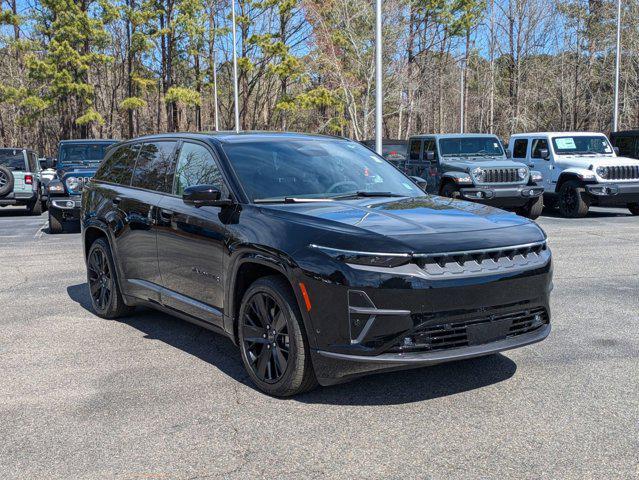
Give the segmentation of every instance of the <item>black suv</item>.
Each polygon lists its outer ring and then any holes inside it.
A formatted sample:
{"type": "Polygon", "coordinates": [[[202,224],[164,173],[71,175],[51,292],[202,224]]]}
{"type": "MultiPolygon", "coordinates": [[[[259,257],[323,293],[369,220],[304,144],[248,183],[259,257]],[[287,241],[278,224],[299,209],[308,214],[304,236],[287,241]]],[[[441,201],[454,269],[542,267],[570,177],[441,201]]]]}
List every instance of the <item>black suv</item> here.
{"type": "Polygon", "coordinates": [[[529,220],[485,205],[427,195],[393,166],[357,142],[345,139],[286,133],[221,133],[217,134],[171,134],[143,137],[122,143],[110,149],[94,180],[83,190],[81,219],[90,293],[94,309],[100,317],[114,318],[129,314],[136,304],[153,307],[229,336],[238,345],[248,374],[259,388],[275,396],[293,395],[319,384],[332,384],[375,371],[422,366],[489,354],[541,341],[550,333],[551,256],[543,230],[529,220]]]}

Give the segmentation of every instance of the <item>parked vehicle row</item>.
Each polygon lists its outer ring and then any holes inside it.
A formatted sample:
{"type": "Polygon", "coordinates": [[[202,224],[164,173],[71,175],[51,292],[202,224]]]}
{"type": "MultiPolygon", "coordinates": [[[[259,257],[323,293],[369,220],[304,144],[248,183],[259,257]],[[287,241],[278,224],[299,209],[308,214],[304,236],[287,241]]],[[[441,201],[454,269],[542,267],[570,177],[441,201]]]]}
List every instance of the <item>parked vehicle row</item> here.
{"type": "Polygon", "coordinates": [[[128,315],[137,304],[159,309],[228,336],[237,344],[248,375],[261,390],[283,397],[378,371],[410,368],[485,355],[541,341],[550,333],[551,254],[544,233],[534,222],[489,206],[424,194],[409,178],[357,142],[340,138],[280,133],[161,134],[127,141],[109,149],[93,181],[85,185],[82,199],[81,223],[88,282],[94,311],[105,319],[128,315]]]}
{"type": "Polygon", "coordinates": [[[451,135],[420,135],[409,138],[406,152],[396,152],[405,159],[398,162],[384,155],[401,170],[424,184],[427,192],[503,207],[533,219],[540,215],[544,206],[551,209],[558,208],[561,215],[568,218],[578,218],[586,215],[590,206],[611,206],[628,208],[633,215],[639,214],[639,131],[612,133],[612,145],[604,134],[588,132],[543,132],[513,135],[509,141],[507,151],[496,136],[477,134],[451,135]],[[618,157],[617,152],[627,157],[618,157]]]}

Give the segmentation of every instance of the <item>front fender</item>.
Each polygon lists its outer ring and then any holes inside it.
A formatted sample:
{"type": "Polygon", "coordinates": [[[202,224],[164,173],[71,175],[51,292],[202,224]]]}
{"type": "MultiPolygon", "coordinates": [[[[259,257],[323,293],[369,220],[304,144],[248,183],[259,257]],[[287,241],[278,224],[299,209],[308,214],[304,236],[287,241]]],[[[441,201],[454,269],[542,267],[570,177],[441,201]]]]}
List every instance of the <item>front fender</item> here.
{"type": "Polygon", "coordinates": [[[458,171],[450,171],[442,174],[441,178],[443,182],[443,180],[448,179],[452,180],[455,184],[462,185],[473,185],[472,179],[469,173],[458,171]]]}

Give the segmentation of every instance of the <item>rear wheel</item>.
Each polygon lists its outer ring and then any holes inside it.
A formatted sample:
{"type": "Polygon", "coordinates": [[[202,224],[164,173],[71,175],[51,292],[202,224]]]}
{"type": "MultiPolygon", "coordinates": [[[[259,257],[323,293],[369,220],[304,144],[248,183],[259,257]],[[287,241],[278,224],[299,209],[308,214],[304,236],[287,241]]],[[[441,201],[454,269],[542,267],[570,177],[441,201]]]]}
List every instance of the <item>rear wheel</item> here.
{"type": "Polygon", "coordinates": [[[460,194],[457,188],[454,184],[450,182],[447,182],[442,186],[441,191],[441,196],[447,197],[450,198],[459,198],[460,194]]]}
{"type": "Polygon", "coordinates": [[[639,215],[639,203],[631,203],[627,205],[627,206],[632,215],[637,216],[639,215]]]}
{"type": "Polygon", "coordinates": [[[270,276],[259,279],[251,285],[244,295],[239,313],[238,334],[242,360],[247,371],[252,380],[259,389],[273,396],[290,396],[310,390],[318,384],[312,367],[308,342],[297,303],[288,283],[282,277],[270,276]]]}
{"type": "Polygon", "coordinates": [[[559,194],[559,208],[561,215],[567,218],[581,218],[587,215],[589,208],[589,202],[584,189],[580,182],[576,180],[569,180],[564,183],[561,188],[559,194]]]}
{"type": "Polygon", "coordinates": [[[93,308],[97,315],[103,318],[113,319],[128,315],[132,312],[133,308],[125,304],[117,282],[116,273],[112,256],[110,249],[106,241],[100,238],[93,243],[90,248],[87,260],[87,277],[90,293],[93,308]]]}
{"type": "Polygon", "coordinates": [[[544,206],[543,195],[534,200],[530,202],[522,208],[518,209],[517,213],[522,216],[524,216],[533,220],[537,219],[541,215],[544,206]]]}
{"type": "Polygon", "coordinates": [[[48,216],[49,222],[49,233],[54,234],[58,234],[63,232],[64,228],[63,222],[60,214],[53,209],[49,208],[48,216]]]}

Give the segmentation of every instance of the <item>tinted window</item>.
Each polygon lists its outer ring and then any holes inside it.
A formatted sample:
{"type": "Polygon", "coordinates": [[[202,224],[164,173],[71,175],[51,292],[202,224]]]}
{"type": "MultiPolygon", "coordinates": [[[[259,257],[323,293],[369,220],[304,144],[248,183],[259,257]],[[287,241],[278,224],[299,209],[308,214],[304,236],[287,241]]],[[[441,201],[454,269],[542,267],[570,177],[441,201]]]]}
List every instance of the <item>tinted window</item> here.
{"type": "Polygon", "coordinates": [[[324,198],[351,195],[357,192],[382,192],[409,197],[421,195],[421,190],[391,165],[360,144],[343,140],[319,138],[283,138],[279,137],[247,141],[236,141],[223,144],[224,149],[245,190],[250,198],[256,200],[281,201],[286,197],[324,198]]]}
{"type": "Polygon", "coordinates": [[[174,141],[158,141],[160,142],[144,143],[137,158],[131,186],[170,194],[173,181],[173,173],[174,169],[173,158],[173,152],[177,143],[174,141]]]}
{"type": "MultiPolygon", "coordinates": [[[[425,141],[424,148],[424,152],[431,151],[435,153],[435,158],[436,160],[437,156],[435,141],[434,139],[428,139],[426,140],[425,141]]],[[[426,159],[426,157],[424,154],[424,159],[426,159]]]]}
{"type": "Polygon", "coordinates": [[[25,171],[26,163],[24,157],[23,151],[16,149],[0,149],[0,164],[12,170],[17,171],[25,171]]]}
{"type": "Polygon", "coordinates": [[[513,150],[513,158],[526,158],[527,154],[528,139],[518,139],[514,141],[513,150]]]}
{"type": "Polygon", "coordinates": [[[531,151],[531,157],[534,158],[542,158],[541,155],[541,150],[544,149],[548,149],[548,141],[545,139],[535,139],[532,144],[531,151]]]}
{"type": "Polygon", "coordinates": [[[131,178],[133,173],[135,162],[140,145],[138,144],[134,145],[128,144],[116,148],[111,155],[106,158],[104,162],[98,170],[95,176],[96,179],[112,183],[124,185],[130,185],[131,178]]]}
{"type": "Polygon", "coordinates": [[[407,148],[407,144],[384,144],[382,147],[382,156],[387,159],[392,161],[393,160],[397,161],[406,159],[407,148]]]}
{"type": "Polygon", "coordinates": [[[421,145],[422,144],[421,140],[415,140],[411,142],[410,149],[410,160],[418,160],[420,159],[420,155],[421,145]]]}
{"type": "Polygon", "coordinates": [[[222,191],[223,183],[223,177],[211,153],[204,147],[200,145],[191,143],[184,143],[181,148],[175,174],[175,185],[174,192],[178,195],[182,195],[185,189],[190,186],[197,185],[213,185],[222,191]]]}
{"type": "Polygon", "coordinates": [[[618,136],[613,139],[613,145],[619,148],[619,155],[633,157],[635,156],[635,141],[634,137],[624,136],[618,136]]]}

